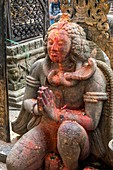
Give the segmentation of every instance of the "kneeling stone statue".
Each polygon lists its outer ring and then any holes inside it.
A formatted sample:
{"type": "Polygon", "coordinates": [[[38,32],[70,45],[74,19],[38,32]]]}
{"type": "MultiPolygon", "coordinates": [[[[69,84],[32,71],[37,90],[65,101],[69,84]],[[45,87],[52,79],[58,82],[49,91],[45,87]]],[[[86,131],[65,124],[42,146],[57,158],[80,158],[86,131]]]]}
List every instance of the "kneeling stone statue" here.
{"type": "Polygon", "coordinates": [[[71,22],[67,14],[63,14],[58,22],[50,26],[44,41],[46,55],[45,58],[39,59],[33,64],[29,74],[26,79],[26,88],[21,111],[16,121],[12,123],[13,132],[14,131],[22,136],[16,143],[7,157],[7,170],[40,170],[44,168],[44,163],[46,158],[49,153],[54,153],[60,155],[63,170],[78,170],[78,161],[83,160],[88,157],[90,153],[94,151],[97,155],[103,158],[107,162],[113,166],[111,154],[112,153],[106,152],[107,141],[103,141],[102,137],[105,132],[102,128],[108,125],[104,124],[103,126],[103,121],[105,122],[107,118],[103,114],[107,107],[109,102],[108,102],[107,83],[105,72],[111,82],[110,69],[106,64],[100,61],[96,61],[94,58],[96,54],[96,50],[90,51],[89,43],[86,38],[86,35],[82,27],[75,23],[71,22]],[[101,122],[101,117],[105,118],[101,122]],[[107,106],[104,106],[106,102],[107,106]]]}

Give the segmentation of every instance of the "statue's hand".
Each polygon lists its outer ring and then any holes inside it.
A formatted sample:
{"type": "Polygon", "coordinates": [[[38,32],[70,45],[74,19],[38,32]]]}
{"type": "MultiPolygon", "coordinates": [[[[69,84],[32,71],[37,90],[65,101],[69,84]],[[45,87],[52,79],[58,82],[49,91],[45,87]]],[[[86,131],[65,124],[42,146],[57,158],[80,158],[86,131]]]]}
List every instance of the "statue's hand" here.
{"type": "Polygon", "coordinates": [[[43,114],[56,121],[57,115],[57,109],[55,105],[54,99],[54,95],[52,91],[47,88],[49,87],[45,87],[43,86],[39,88],[37,100],[39,112],[45,111],[43,113],[43,114]]]}

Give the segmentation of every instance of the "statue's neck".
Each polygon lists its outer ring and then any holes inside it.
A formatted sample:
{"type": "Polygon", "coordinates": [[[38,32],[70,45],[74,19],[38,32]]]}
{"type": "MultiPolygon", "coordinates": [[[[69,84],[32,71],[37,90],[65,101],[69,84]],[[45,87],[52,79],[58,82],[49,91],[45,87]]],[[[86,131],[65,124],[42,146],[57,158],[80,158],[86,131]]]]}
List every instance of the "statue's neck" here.
{"type": "Polygon", "coordinates": [[[51,62],[51,68],[54,69],[59,69],[59,71],[67,72],[71,72],[75,71],[76,65],[75,63],[70,60],[66,60],[61,63],[57,63],[51,62]]]}

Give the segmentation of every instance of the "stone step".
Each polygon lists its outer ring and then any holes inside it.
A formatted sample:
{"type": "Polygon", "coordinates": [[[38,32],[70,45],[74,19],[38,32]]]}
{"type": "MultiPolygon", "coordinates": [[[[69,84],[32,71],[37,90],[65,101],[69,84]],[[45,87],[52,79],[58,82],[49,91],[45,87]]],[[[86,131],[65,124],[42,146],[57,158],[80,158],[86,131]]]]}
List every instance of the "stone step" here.
{"type": "Polygon", "coordinates": [[[7,170],[6,164],[5,161],[6,163],[6,158],[7,156],[14,144],[10,143],[7,143],[0,140],[0,170],[7,170]]]}

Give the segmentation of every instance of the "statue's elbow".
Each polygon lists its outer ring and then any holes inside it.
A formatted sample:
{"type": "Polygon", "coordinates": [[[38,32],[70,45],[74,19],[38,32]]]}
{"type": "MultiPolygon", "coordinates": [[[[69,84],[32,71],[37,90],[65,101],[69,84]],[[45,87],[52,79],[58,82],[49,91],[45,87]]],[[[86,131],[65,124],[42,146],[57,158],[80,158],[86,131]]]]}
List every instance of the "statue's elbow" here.
{"type": "Polygon", "coordinates": [[[94,124],[96,123],[92,120],[90,120],[90,122],[86,128],[88,131],[92,131],[96,129],[97,125],[98,124],[94,124]]]}
{"type": "Polygon", "coordinates": [[[98,124],[98,122],[96,122],[92,121],[92,130],[95,130],[97,128],[98,124]]]}

